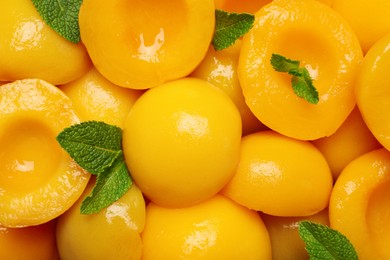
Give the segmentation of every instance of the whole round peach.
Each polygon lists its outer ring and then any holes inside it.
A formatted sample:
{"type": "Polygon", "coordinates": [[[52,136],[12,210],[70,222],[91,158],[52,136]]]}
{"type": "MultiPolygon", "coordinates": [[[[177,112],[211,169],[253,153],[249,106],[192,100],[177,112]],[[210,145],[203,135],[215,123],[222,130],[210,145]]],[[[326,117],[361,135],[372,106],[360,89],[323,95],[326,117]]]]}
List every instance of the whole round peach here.
{"type": "Polygon", "coordinates": [[[238,162],[241,136],[241,119],[237,108],[228,96],[219,89],[205,81],[193,78],[186,78],[163,84],[149,90],[140,97],[133,106],[125,122],[123,133],[123,149],[126,163],[135,182],[149,199],[159,205],[169,207],[182,207],[191,205],[211,197],[221,190],[233,175],[238,162]]]}
{"type": "Polygon", "coordinates": [[[120,87],[109,81],[100,74],[93,66],[86,74],[76,80],[64,85],[60,86],[60,89],[71,99],[75,109],[82,121],[91,121],[89,120],[101,121],[123,128],[124,121],[132,106],[142,93],[141,91],[120,87]]]}
{"type": "Polygon", "coordinates": [[[89,215],[80,214],[80,209],[82,201],[91,191],[96,179],[92,178],[84,193],[76,203],[65,213],[58,218],[56,235],[59,254],[62,260],[106,259],[123,259],[136,260],[141,259],[142,251],[142,243],[140,234],[144,228],[145,222],[145,202],[142,193],[134,183],[129,190],[118,200],[106,208],[97,213],[89,215]]]}
{"type": "Polygon", "coordinates": [[[156,259],[202,259],[206,260],[225,259],[258,259],[267,260],[271,259],[271,248],[269,234],[261,218],[257,212],[247,209],[220,195],[215,195],[214,197],[193,206],[179,209],[170,209],[161,207],[151,202],[147,207],[145,228],[142,234],[142,239],[144,244],[143,260],[156,259]]]}
{"type": "Polygon", "coordinates": [[[312,215],[322,210],[327,207],[333,184],[331,171],[324,157],[314,145],[307,141],[298,140],[290,138],[270,130],[254,133],[246,136],[242,138],[240,160],[235,175],[223,189],[222,194],[230,198],[236,202],[251,209],[261,211],[267,214],[278,216],[307,216],[312,215]]]}

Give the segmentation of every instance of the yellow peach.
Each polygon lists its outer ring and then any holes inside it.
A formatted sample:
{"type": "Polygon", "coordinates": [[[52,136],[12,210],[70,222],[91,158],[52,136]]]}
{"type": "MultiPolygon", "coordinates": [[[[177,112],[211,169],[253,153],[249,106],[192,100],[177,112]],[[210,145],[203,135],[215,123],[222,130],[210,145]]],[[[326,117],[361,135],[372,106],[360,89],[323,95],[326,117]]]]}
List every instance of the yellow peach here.
{"type": "Polygon", "coordinates": [[[331,173],[328,165],[324,157],[316,147],[309,142],[290,138],[282,135],[270,130],[253,133],[242,138],[239,164],[233,177],[221,192],[223,194],[239,204],[264,213],[277,216],[305,216],[312,215],[322,210],[327,207],[333,183],[331,173]]]}
{"type": "Polygon", "coordinates": [[[338,130],[333,135],[315,140],[313,143],[322,153],[327,160],[333,176],[333,180],[336,181],[339,175],[345,166],[354,159],[370,151],[382,147],[367,127],[357,106],[355,108],[338,130]]]}
{"type": "Polygon", "coordinates": [[[145,203],[142,193],[135,184],[118,200],[106,208],[95,214],[88,215],[80,214],[81,201],[90,193],[95,182],[94,176],[90,182],[84,193],[76,203],[66,212],[58,218],[57,227],[57,244],[61,260],[107,259],[123,259],[136,260],[141,258],[143,248],[140,233],[143,231],[145,223],[145,203]]]}
{"type": "Polygon", "coordinates": [[[354,92],[354,81],[358,66],[363,56],[358,39],[349,25],[340,15],[329,7],[317,1],[309,0],[276,0],[260,9],[256,14],[253,28],[243,37],[238,70],[239,78],[245,99],[250,109],[261,122],[271,129],[287,136],[303,140],[313,140],[333,134],[341,125],[353,109],[356,103],[354,92]],[[291,82],[291,75],[275,71],[270,62],[272,54],[278,54],[294,60],[298,60],[308,71],[319,94],[319,100],[318,104],[312,104],[294,94],[291,82]]]}
{"type": "Polygon", "coordinates": [[[357,158],[347,165],[341,173],[334,186],[331,196],[329,207],[329,218],[331,227],[339,231],[347,237],[355,248],[360,259],[390,259],[390,252],[387,247],[390,241],[390,217],[388,213],[390,205],[390,152],[382,148],[367,153],[357,158]]]}
{"type": "Polygon", "coordinates": [[[390,21],[388,18],[390,15],[390,1],[386,0],[333,0],[332,8],[343,16],[344,19],[350,24],[358,38],[364,53],[368,51],[372,45],[386,34],[390,33],[390,21]]]}
{"type": "Polygon", "coordinates": [[[229,97],[222,91],[204,80],[193,78],[186,78],[169,82],[148,90],[135,103],[125,121],[122,144],[124,156],[129,170],[133,178],[146,197],[158,205],[168,207],[183,207],[192,205],[211,197],[217,193],[223,188],[233,175],[238,162],[242,128],[240,115],[238,109],[229,97]]]}
{"type": "Polygon", "coordinates": [[[57,251],[55,231],[56,229],[56,222],[54,219],[53,221],[35,226],[19,228],[8,228],[0,226],[0,259],[20,260],[24,259],[35,260],[59,260],[58,251],[57,251]]]}
{"type": "Polygon", "coordinates": [[[96,68],[102,75],[115,84],[124,87],[139,89],[147,89],[161,84],[165,82],[187,76],[201,61],[206,53],[213,36],[215,20],[214,2],[210,0],[179,0],[159,1],[145,0],[141,1],[115,0],[108,1],[102,0],[84,0],[80,8],[79,19],[81,37],[96,68]]]}
{"type": "Polygon", "coordinates": [[[299,235],[298,229],[300,221],[306,220],[325,225],[329,226],[328,210],[326,209],[313,215],[305,217],[281,217],[264,214],[260,214],[268,231],[270,236],[272,249],[272,254],[273,260],[298,259],[302,260],[305,259],[309,259],[309,256],[305,248],[305,244],[299,235]]]}
{"type": "Polygon", "coordinates": [[[390,139],[388,138],[390,134],[390,102],[389,104],[390,93],[387,86],[390,84],[390,76],[388,72],[388,69],[390,65],[390,34],[387,34],[373,45],[364,57],[359,74],[357,75],[355,91],[357,103],[363,118],[368,128],[376,138],[386,149],[390,150],[390,139]]]}
{"type": "Polygon", "coordinates": [[[67,83],[83,75],[89,68],[91,64],[87,51],[82,43],[76,44],[70,42],[63,38],[48,26],[43,20],[33,5],[32,1],[20,0],[2,2],[0,10],[0,24],[2,25],[0,31],[0,81],[11,81],[29,78],[40,78],[54,85],[67,83]]]}
{"type": "Polygon", "coordinates": [[[242,134],[244,135],[266,129],[266,127],[255,117],[246,104],[238,78],[237,73],[237,69],[241,43],[239,39],[233,46],[223,50],[215,51],[211,45],[206,56],[198,67],[192,72],[191,76],[205,80],[211,83],[215,86],[221,89],[233,100],[240,112],[242,120],[242,134]]]}
{"type": "Polygon", "coordinates": [[[205,201],[190,207],[175,209],[163,208],[151,202],[147,207],[145,228],[142,234],[142,238],[144,245],[143,260],[156,259],[202,259],[206,260],[225,259],[257,259],[266,260],[271,259],[271,248],[269,234],[261,218],[257,212],[247,209],[220,195],[217,195],[205,201]]]}
{"type": "Polygon", "coordinates": [[[21,227],[41,224],[55,218],[67,210],[78,198],[82,193],[88,182],[90,174],[81,169],[61,147],[55,137],[65,128],[80,122],[73,109],[71,101],[56,87],[42,80],[18,80],[0,87],[0,144],[1,148],[0,155],[0,225],[8,227],[21,227]]]}
{"type": "Polygon", "coordinates": [[[101,121],[123,128],[124,121],[132,106],[137,99],[143,92],[135,90],[120,87],[112,83],[103,77],[94,67],[90,71],[80,78],[65,85],[60,86],[61,90],[71,99],[78,114],[81,120],[86,121],[92,120],[101,121]]]}

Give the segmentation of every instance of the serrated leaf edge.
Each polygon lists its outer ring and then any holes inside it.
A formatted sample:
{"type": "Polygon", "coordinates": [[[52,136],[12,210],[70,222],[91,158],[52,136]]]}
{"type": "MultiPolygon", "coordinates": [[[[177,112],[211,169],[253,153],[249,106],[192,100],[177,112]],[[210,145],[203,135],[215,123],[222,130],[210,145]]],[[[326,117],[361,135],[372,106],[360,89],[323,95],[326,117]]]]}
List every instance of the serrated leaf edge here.
{"type": "Polygon", "coordinates": [[[105,205],[100,208],[97,208],[93,206],[93,202],[92,200],[94,196],[95,196],[104,190],[104,186],[100,187],[100,189],[97,188],[97,183],[99,182],[101,174],[106,174],[108,175],[108,179],[113,177],[112,173],[116,171],[115,169],[117,169],[121,167],[125,167],[128,174],[130,173],[129,172],[125,164],[124,159],[120,159],[122,160],[116,164],[114,164],[110,167],[103,173],[98,175],[96,179],[96,182],[90,194],[86,196],[82,202],[80,210],[81,215],[82,214],[94,214],[99,212],[113,203],[123,196],[131,186],[132,184],[132,180],[129,174],[128,176],[128,182],[125,184],[127,185],[120,193],[116,194],[115,198],[110,201],[102,204],[105,205]]]}

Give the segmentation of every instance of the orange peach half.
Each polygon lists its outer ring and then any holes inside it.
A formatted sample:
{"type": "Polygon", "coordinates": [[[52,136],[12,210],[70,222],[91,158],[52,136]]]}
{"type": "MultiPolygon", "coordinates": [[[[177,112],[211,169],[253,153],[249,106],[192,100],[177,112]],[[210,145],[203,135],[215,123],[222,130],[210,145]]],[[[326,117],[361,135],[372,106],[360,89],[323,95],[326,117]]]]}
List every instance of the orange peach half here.
{"type": "Polygon", "coordinates": [[[388,87],[390,83],[390,74],[387,72],[390,65],[390,33],[389,33],[374,44],[367,53],[364,58],[361,66],[360,73],[357,75],[355,91],[357,104],[361,112],[361,114],[367,126],[375,137],[386,149],[390,150],[390,141],[389,137],[390,133],[390,116],[389,118],[390,104],[389,102],[390,94],[388,87]]]}
{"type": "Polygon", "coordinates": [[[271,129],[289,137],[304,140],[313,140],[333,134],[341,125],[353,109],[356,103],[354,92],[354,80],[358,66],[363,57],[361,48],[358,39],[346,21],[337,13],[328,6],[317,1],[293,0],[275,0],[270,4],[266,5],[255,14],[255,20],[253,28],[243,37],[238,68],[238,75],[246,102],[253,113],[262,123],[271,129]],[[301,66],[305,67],[313,80],[314,87],[318,90],[319,100],[318,104],[312,104],[297,96],[294,92],[291,82],[291,75],[275,71],[270,61],[273,54],[278,54],[301,62],[301,66]]]}
{"type": "Polygon", "coordinates": [[[214,2],[209,0],[179,0],[159,1],[145,0],[141,1],[135,0],[84,0],[80,8],[79,21],[81,38],[97,70],[105,77],[116,85],[136,89],[147,89],[158,85],[170,80],[181,78],[188,75],[201,61],[206,54],[214,32],[215,18],[214,2]]]}
{"type": "Polygon", "coordinates": [[[331,196],[329,207],[329,219],[331,227],[339,231],[349,239],[355,248],[360,259],[390,259],[390,251],[387,249],[390,241],[390,217],[389,213],[390,201],[390,152],[382,148],[365,154],[359,157],[346,166],[335,183],[331,196]]]}
{"type": "Polygon", "coordinates": [[[7,227],[21,227],[41,224],[55,218],[67,210],[78,198],[82,193],[91,175],[81,169],[60,146],[56,139],[61,130],[80,121],[73,111],[70,100],[56,87],[42,80],[31,79],[18,81],[1,86],[0,91],[0,177],[0,225],[7,227]]]}

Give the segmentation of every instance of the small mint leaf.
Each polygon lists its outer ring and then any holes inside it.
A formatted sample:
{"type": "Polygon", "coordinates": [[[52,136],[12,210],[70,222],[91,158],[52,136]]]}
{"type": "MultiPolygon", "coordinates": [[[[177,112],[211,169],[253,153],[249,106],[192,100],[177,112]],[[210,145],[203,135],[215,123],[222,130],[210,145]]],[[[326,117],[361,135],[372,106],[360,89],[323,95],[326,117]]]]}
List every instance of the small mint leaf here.
{"type": "Polygon", "coordinates": [[[357,260],[358,258],[357,254],[353,246],[347,238],[342,234],[336,230],[330,228],[324,225],[315,223],[308,221],[303,221],[299,223],[298,230],[301,238],[302,238],[306,245],[306,249],[308,253],[311,260],[346,260],[344,259],[353,260],[357,260]]]}
{"type": "Polygon", "coordinates": [[[272,54],[270,62],[273,67],[275,71],[282,72],[286,72],[292,76],[291,83],[292,81],[292,87],[296,95],[301,98],[312,104],[317,104],[319,101],[319,95],[317,89],[314,87],[312,79],[308,71],[305,67],[299,67],[300,62],[296,60],[292,60],[278,54],[272,54]]]}
{"type": "Polygon", "coordinates": [[[281,55],[277,54],[272,54],[271,59],[271,64],[273,67],[275,71],[282,72],[288,72],[293,71],[299,68],[300,62],[296,60],[289,59],[281,55]]]}
{"type": "Polygon", "coordinates": [[[216,19],[215,30],[214,35],[212,40],[212,44],[217,51],[227,48],[235,43],[237,39],[238,39],[249,31],[252,27],[255,19],[254,15],[246,13],[230,13],[220,10],[216,10],[215,13],[216,19]]]}
{"type": "Polygon", "coordinates": [[[129,189],[132,184],[132,180],[128,171],[122,154],[121,156],[117,158],[110,168],[106,169],[106,172],[102,173],[97,176],[95,185],[90,195],[87,196],[83,201],[80,210],[81,214],[92,214],[97,213],[103,209],[107,207],[116,201],[124,195],[129,189]]]}
{"type": "Polygon", "coordinates": [[[122,130],[118,127],[101,122],[93,121],[87,121],[64,129],[56,138],[59,143],[80,166],[92,174],[99,174],[103,172],[112,165],[115,160],[122,154],[121,141],[122,143],[122,130]]]}
{"type": "Polygon", "coordinates": [[[44,21],[55,31],[60,35],[66,39],[73,43],[78,43],[80,40],[80,33],[78,19],[79,10],[83,0],[32,0],[32,2],[38,12],[44,21]]]}
{"type": "Polygon", "coordinates": [[[313,104],[318,104],[319,100],[317,89],[313,86],[311,78],[306,68],[300,68],[299,72],[292,77],[292,86],[295,93],[298,96],[313,104]]]}
{"type": "Polygon", "coordinates": [[[292,68],[294,69],[290,69],[288,72],[287,70],[288,74],[299,77],[303,77],[304,76],[303,73],[302,68],[292,68]]]}

